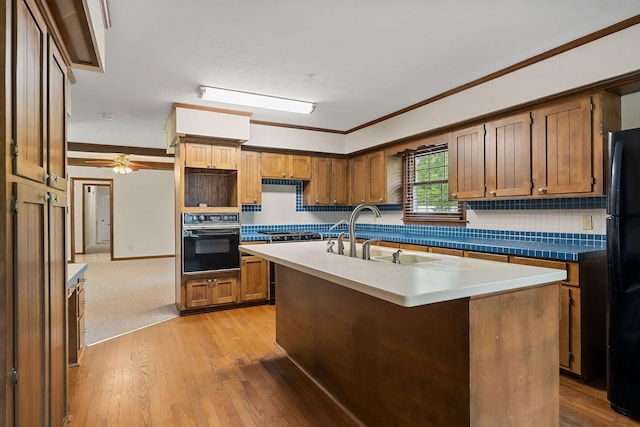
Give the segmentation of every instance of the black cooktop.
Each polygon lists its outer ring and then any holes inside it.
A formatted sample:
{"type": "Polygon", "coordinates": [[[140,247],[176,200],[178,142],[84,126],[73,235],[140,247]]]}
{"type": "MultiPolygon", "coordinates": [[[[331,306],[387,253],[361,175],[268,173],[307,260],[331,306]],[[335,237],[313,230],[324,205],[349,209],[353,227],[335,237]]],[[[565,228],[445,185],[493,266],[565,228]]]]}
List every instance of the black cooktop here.
{"type": "Polygon", "coordinates": [[[320,233],[311,231],[260,231],[257,233],[268,235],[271,242],[292,242],[304,240],[321,240],[322,236],[320,233]]]}

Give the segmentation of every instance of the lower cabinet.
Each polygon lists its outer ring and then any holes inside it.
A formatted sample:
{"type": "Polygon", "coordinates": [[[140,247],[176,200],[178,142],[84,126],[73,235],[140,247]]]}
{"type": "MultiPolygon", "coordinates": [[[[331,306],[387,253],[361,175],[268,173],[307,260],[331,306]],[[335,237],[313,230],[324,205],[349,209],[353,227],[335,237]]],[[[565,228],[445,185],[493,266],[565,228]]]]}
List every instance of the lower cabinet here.
{"type": "Polygon", "coordinates": [[[567,270],[567,279],[561,283],[561,310],[559,322],[559,363],[561,370],[578,376],[585,382],[605,376],[606,366],[606,336],[607,262],[606,257],[596,257],[577,262],[552,260],[454,249],[433,247],[410,244],[400,244],[401,249],[426,251],[436,254],[454,255],[487,260],[512,263],[567,270]]]}
{"type": "Polygon", "coordinates": [[[237,302],[237,295],[238,281],[237,272],[219,272],[192,278],[186,278],[184,283],[186,294],[186,299],[185,304],[187,308],[197,308],[225,304],[229,304],[237,302]]]}
{"type": "Polygon", "coordinates": [[[85,280],[84,275],[81,275],[75,284],[69,287],[70,293],[68,297],[68,363],[71,365],[78,365],[86,343],[85,338],[86,334],[85,319],[85,307],[86,303],[85,294],[85,280]]]}
{"type": "Polygon", "coordinates": [[[255,256],[247,255],[241,257],[241,274],[240,301],[265,301],[267,298],[267,291],[269,279],[269,268],[268,261],[262,258],[255,256]]]}

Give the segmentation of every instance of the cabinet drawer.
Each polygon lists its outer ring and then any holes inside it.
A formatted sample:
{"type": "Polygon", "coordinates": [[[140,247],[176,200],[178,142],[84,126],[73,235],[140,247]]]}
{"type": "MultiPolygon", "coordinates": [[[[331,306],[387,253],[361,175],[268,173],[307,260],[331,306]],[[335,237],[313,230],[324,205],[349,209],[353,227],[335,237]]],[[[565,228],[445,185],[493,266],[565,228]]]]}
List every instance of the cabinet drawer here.
{"type": "Polygon", "coordinates": [[[463,256],[464,254],[463,250],[457,249],[446,248],[436,247],[431,247],[429,251],[433,253],[449,255],[458,256],[463,256]]]}
{"type": "Polygon", "coordinates": [[[505,255],[489,253],[480,252],[466,251],[464,256],[471,258],[487,260],[493,261],[504,262],[510,261],[508,255],[505,255]]]}
{"type": "Polygon", "coordinates": [[[542,267],[567,270],[567,263],[562,261],[556,261],[540,259],[515,256],[509,256],[509,261],[512,263],[527,265],[542,267]]]}
{"type": "Polygon", "coordinates": [[[85,294],[84,288],[80,287],[78,287],[77,292],[77,317],[79,318],[83,316],[85,311],[85,307],[86,303],[85,294]]]}
{"type": "Polygon", "coordinates": [[[428,246],[412,244],[405,243],[401,243],[400,245],[400,249],[403,249],[417,251],[427,252],[429,251],[429,247],[428,246]]]}

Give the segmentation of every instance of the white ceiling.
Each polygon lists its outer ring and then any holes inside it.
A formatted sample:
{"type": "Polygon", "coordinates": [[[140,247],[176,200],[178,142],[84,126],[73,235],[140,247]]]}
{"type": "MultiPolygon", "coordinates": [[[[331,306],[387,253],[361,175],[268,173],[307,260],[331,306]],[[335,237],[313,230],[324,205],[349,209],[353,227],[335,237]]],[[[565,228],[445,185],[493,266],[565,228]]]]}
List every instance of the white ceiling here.
{"type": "Polygon", "coordinates": [[[317,102],[315,113],[304,115],[254,109],[252,119],[338,130],[348,130],[514,64],[640,13],[640,0],[397,0],[327,0],[323,1],[287,0],[256,1],[240,0],[109,0],[112,28],[106,31],[106,73],[73,70],[78,82],[70,88],[69,141],[160,148],[166,147],[163,129],[172,101],[252,111],[241,107],[203,102],[195,96],[200,84],[317,102]],[[111,121],[103,119],[106,113],[115,116],[111,121]]]}

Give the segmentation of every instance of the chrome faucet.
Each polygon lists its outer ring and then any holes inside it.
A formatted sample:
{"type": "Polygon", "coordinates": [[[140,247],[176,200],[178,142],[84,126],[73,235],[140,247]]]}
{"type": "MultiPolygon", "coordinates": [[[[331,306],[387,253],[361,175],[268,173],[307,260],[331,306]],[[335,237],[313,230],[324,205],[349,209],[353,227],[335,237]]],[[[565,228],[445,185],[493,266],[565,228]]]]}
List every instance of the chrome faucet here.
{"type": "Polygon", "coordinates": [[[401,264],[400,259],[400,253],[402,253],[402,251],[403,250],[399,249],[393,253],[392,256],[392,263],[397,264],[401,264]]]}
{"type": "Polygon", "coordinates": [[[378,208],[374,205],[366,203],[364,203],[355,207],[351,214],[348,224],[349,226],[349,246],[350,244],[349,253],[349,257],[357,257],[356,247],[355,228],[355,223],[359,215],[362,210],[367,209],[371,210],[376,218],[380,218],[381,214],[378,208]]]}
{"type": "Polygon", "coordinates": [[[378,241],[381,239],[377,239],[373,238],[375,239],[370,239],[363,242],[362,247],[362,259],[365,260],[370,260],[370,246],[374,241],[378,241]]]}
{"type": "Polygon", "coordinates": [[[344,232],[340,232],[337,239],[338,243],[338,254],[343,255],[344,255],[344,245],[343,240],[345,236],[345,234],[344,232]]]}
{"type": "MultiPolygon", "coordinates": [[[[336,243],[332,241],[331,235],[331,231],[337,227],[342,224],[348,224],[348,223],[345,219],[339,221],[335,224],[329,228],[328,233],[329,239],[327,243],[327,252],[333,253],[333,247],[336,243]]],[[[344,249],[344,248],[340,239],[338,241],[338,245],[339,253],[343,255],[344,249]],[[342,252],[340,252],[340,246],[342,246],[342,252]]]]}

